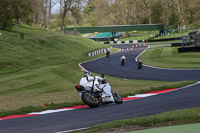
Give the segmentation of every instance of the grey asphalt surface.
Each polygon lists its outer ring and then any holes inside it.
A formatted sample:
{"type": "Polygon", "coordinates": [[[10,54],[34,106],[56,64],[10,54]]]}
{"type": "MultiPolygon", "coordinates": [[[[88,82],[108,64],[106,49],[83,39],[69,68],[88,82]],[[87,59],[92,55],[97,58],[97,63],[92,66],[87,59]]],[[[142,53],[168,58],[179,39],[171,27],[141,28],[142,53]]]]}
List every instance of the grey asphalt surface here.
{"type": "MultiPolygon", "coordinates": [[[[196,84],[196,85],[171,92],[149,97],[124,102],[123,104],[113,104],[102,106],[98,108],[86,108],[49,114],[43,115],[34,116],[0,121],[0,133],[52,133],[88,127],[98,124],[114,120],[124,119],[150,115],[157,114],[163,112],[196,107],[200,107],[200,84],[196,84]]],[[[102,73],[117,77],[142,79],[178,81],[179,80],[194,80],[199,81],[200,74],[200,70],[189,70],[185,71],[181,70],[180,71],[170,70],[159,70],[152,68],[145,67],[140,70],[137,69],[135,62],[135,57],[146,48],[138,48],[136,51],[136,49],[130,52],[123,53],[128,58],[124,67],[120,65],[119,57],[123,54],[121,53],[112,54],[109,59],[104,57],[103,58],[90,62],[82,64],[85,68],[93,72],[102,73]],[[98,67],[95,70],[94,67],[98,67]]],[[[123,48],[130,47],[127,45],[122,45],[123,48]]]]}
{"type": "MultiPolygon", "coordinates": [[[[125,52],[119,52],[114,54],[109,57],[111,58],[103,58],[95,60],[90,62],[80,64],[84,67],[84,68],[92,72],[99,73],[103,73],[106,75],[108,75],[123,78],[132,79],[136,79],[166,81],[178,81],[191,80],[200,81],[200,70],[176,70],[158,69],[144,66],[141,70],[137,68],[137,65],[135,61],[135,58],[142,52],[147,48],[147,46],[145,47],[133,48],[133,51],[130,50],[125,52]],[[127,61],[124,66],[120,66],[120,56],[125,55],[127,59],[127,61]]],[[[113,47],[121,48],[126,50],[128,48],[130,49],[132,45],[113,45],[113,47]]]]}

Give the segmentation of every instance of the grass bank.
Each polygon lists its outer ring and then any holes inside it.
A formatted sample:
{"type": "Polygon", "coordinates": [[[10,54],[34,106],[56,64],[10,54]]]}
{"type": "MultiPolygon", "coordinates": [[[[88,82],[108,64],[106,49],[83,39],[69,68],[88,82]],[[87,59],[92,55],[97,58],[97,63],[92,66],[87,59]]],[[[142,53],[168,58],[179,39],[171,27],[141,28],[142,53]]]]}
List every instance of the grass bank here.
{"type": "Polygon", "coordinates": [[[168,68],[183,69],[200,69],[200,59],[199,61],[200,56],[200,52],[181,53],[178,53],[177,48],[171,47],[164,47],[166,48],[150,49],[149,49],[144,53],[140,56],[143,60],[144,64],[148,65],[153,66],[164,68],[168,68]]]}
{"type": "Polygon", "coordinates": [[[185,124],[198,123],[200,122],[200,108],[191,108],[193,109],[180,110],[167,112],[156,115],[149,116],[143,117],[134,118],[130,119],[120,120],[115,121],[97,125],[89,129],[80,131],[76,131],[76,133],[103,133],[118,132],[121,130],[122,132],[133,131],[144,129],[159,127],[177,125],[181,125],[185,124]]]}
{"type": "Polygon", "coordinates": [[[39,29],[32,27],[23,26],[12,29],[12,31],[1,31],[3,37],[12,35],[15,41],[10,41],[4,38],[0,40],[0,84],[0,112],[17,109],[22,107],[31,106],[38,106],[44,103],[53,103],[72,102],[76,102],[77,100],[74,95],[76,95],[74,89],[74,85],[78,83],[82,75],[82,71],[80,69],[78,65],[80,62],[92,59],[87,56],[87,53],[96,50],[108,47],[107,45],[103,45],[83,37],[77,36],[65,35],[58,33],[54,33],[58,35],[52,37],[47,31],[46,36],[41,36],[38,32],[44,32],[39,29]],[[19,36],[22,31],[25,37],[30,38],[21,40],[19,36]]]}

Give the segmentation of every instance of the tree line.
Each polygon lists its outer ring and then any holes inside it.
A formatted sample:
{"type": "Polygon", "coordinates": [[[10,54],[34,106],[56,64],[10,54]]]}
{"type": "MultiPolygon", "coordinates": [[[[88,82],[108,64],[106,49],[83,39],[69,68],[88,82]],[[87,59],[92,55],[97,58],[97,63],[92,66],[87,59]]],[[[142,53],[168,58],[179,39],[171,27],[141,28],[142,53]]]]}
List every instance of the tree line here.
{"type": "Polygon", "coordinates": [[[200,24],[200,0],[0,0],[0,29],[6,29],[14,25],[18,26],[20,22],[21,23],[26,23],[32,25],[37,26],[44,29],[59,28],[61,32],[65,32],[66,27],[70,25],[74,25],[74,30],[78,26],[93,26],[116,25],[122,25],[145,24],[156,24],[161,23],[167,25],[181,25],[182,23],[189,24],[193,24],[197,25],[200,24]],[[52,13],[52,9],[55,5],[59,7],[56,12],[52,13]]]}

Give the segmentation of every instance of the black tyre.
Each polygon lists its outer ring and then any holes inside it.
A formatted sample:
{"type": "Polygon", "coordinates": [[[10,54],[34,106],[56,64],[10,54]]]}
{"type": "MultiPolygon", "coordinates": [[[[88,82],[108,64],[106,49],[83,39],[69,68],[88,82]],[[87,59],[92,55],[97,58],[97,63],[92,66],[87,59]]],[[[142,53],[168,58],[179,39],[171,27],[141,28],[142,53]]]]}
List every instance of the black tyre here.
{"type": "Polygon", "coordinates": [[[92,108],[94,108],[99,106],[99,102],[98,98],[93,96],[91,93],[87,92],[83,92],[81,96],[81,98],[85,104],[86,104],[92,108]]]}
{"type": "Polygon", "coordinates": [[[109,58],[109,55],[107,55],[107,58],[109,58]]]}
{"type": "Polygon", "coordinates": [[[124,65],[124,61],[123,62],[122,60],[121,65],[124,65]]]}
{"type": "Polygon", "coordinates": [[[142,64],[138,64],[138,69],[141,69],[142,68],[142,64]]]}
{"type": "Polygon", "coordinates": [[[123,100],[120,95],[119,96],[116,92],[112,91],[113,96],[115,101],[115,103],[120,104],[124,103],[123,102],[123,100]]]}

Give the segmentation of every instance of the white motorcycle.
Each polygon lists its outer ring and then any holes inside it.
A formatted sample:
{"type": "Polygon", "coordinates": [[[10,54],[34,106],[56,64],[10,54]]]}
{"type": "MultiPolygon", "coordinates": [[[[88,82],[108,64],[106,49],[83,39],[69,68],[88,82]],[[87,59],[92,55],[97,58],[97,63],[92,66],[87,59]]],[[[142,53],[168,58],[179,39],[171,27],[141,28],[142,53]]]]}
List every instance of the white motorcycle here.
{"type": "Polygon", "coordinates": [[[120,95],[119,95],[115,92],[111,90],[111,87],[104,77],[103,75],[102,77],[96,76],[92,76],[90,72],[86,72],[84,75],[84,77],[82,77],[80,81],[80,85],[75,86],[75,87],[79,94],[83,102],[89,106],[89,107],[93,108],[97,107],[102,104],[106,104],[116,102],[114,103],[121,104],[123,103],[123,100],[120,95]]]}

